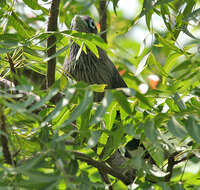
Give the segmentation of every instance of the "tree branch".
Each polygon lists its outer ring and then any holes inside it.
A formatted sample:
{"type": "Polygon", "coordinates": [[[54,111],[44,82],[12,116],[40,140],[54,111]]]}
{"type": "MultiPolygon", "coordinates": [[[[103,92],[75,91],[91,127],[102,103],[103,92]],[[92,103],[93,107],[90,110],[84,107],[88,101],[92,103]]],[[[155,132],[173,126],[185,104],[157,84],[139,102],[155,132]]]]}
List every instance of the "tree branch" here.
{"type": "Polygon", "coordinates": [[[107,21],[106,23],[107,17],[107,9],[106,5],[107,7],[106,2],[108,1],[104,0],[100,0],[99,2],[99,6],[100,22],[100,26],[101,38],[104,39],[105,42],[107,42],[107,21]]]}
{"type": "MultiPolygon", "coordinates": [[[[59,10],[59,6],[60,0],[52,0],[52,1],[48,23],[47,31],[56,31],[57,29],[57,19],[59,10]]],[[[56,61],[56,57],[51,59],[50,59],[47,64],[47,83],[46,85],[48,89],[55,81],[55,75],[56,61]]],[[[47,40],[47,49],[48,58],[56,53],[56,37],[55,35],[51,35],[47,40]]]]}
{"type": "Polygon", "coordinates": [[[5,120],[5,117],[3,113],[3,109],[1,107],[0,110],[0,128],[2,133],[0,134],[0,138],[2,147],[3,155],[6,162],[7,163],[11,165],[13,164],[11,163],[13,163],[11,154],[9,150],[7,135],[5,120]]]}
{"type": "Polygon", "coordinates": [[[168,161],[167,173],[168,172],[170,173],[165,177],[165,181],[168,181],[166,182],[170,181],[173,171],[174,166],[180,163],[189,159],[190,159],[196,155],[194,154],[192,154],[188,156],[184,157],[179,160],[175,160],[175,158],[178,154],[182,153],[180,151],[179,152],[175,152],[169,156],[168,161]]]}
{"type": "Polygon", "coordinates": [[[130,179],[130,178],[126,176],[122,173],[117,170],[115,170],[107,165],[103,162],[94,160],[88,156],[82,153],[78,152],[72,151],[77,159],[78,159],[87,163],[88,164],[93,166],[99,170],[101,170],[103,173],[112,175],[113,176],[119,179],[125,184],[127,185],[131,183],[133,181],[131,180],[130,179]]]}

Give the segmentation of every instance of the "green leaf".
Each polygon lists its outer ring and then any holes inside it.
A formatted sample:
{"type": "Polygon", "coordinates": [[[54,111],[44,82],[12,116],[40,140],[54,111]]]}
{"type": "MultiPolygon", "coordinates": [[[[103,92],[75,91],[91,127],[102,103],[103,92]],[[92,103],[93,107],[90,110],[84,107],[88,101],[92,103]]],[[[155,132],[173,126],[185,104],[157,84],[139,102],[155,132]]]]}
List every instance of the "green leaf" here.
{"type": "Polygon", "coordinates": [[[199,38],[195,37],[188,29],[185,25],[183,28],[182,26],[182,31],[190,37],[194,39],[199,40],[199,38]]]}
{"type": "Polygon", "coordinates": [[[100,104],[97,108],[97,110],[94,115],[92,119],[91,120],[89,125],[94,125],[101,121],[106,111],[112,100],[112,94],[110,92],[106,91],[105,95],[100,104]]]}
{"type": "Polygon", "coordinates": [[[169,55],[164,66],[163,67],[166,73],[168,74],[171,69],[174,65],[176,61],[182,54],[177,53],[173,53],[169,55]]]}
{"type": "Polygon", "coordinates": [[[56,57],[61,54],[68,49],[71,45],[72,44],[69,44],[60,49],[54,54],[49,57],[45,58],[47,59],[42,60],[42,62],[46,62],[56,57]]]}
{"type": "Polygon", "coordinates": [[[171,133],[175,136],[182,139],[186,137],[187,134],[184,128],[179,124],[175,118],[176,117],[171,117],[170,121],[169,119],[167,126],[168,124],[168,128],[171,133]]]}
{"type": "Polygon", "coordinates": [[[162,74],[164,76],[168,76],[164,69],[162,67],[160,63],[158,63],[155,57],[152,53],[150,53],[148,59],[148,64],[152,66],[156,66],[152,68],[155,68],[157,72],[157,73],[162,74]]]}
{"type": "Polygon", "coordinates": [[[154,143],[152,142],[145,142],[144,145],[147,150],[153,159],[157,164],[159,166],[163,166],[163,162],[165,161],[165,152],[159,142],[154,143]]]}
{"type": "Polygon", "coordinates": [[[169,31],[172,31],[172,28],[170,20],[170,12],[168,6],[169,5],[161,5],[161,9],[160,7],[161,11],[161,14],[164,22],[166,26],[169,31]],[[166,16],[167,14],[168,18],[166,18],[166,16]]]}
{"type": "Polygon", "coordinates": [[[91,114],[92,105],[90,106],[89,106],[87,110],[83,113],[81,114],[80,121],[80,130],[79,128],[80,134],[80,140],[81,144],[83,142],[90,137],[90,131],[89,126],[90,128],[89,122],[91,114]]]}
{"type": "Polygon", "coordinates": [[[99,53],[97,48],[95,44],[94,43],[87,40],[88,41],[85,41],[86,46],[90,49],[91,53],[92,51],[94,55],[98,58],[99,58],[99,53]]]}
{"type": "Polygon", "coordinates": [[[73,122],[74,121],[83,113],[85,112],[83,111],[86,111],[88,107],[91,103],[93,99],[93,95],[92,91],[91,91],[87,89],[86,89],[85,93],[84,98],[82,101],[75,109],[71,114],[66,122],[65,122],[60,126],[61,128],[66,126],[73,122]]]}
{"type": "Polygon", "coordinates": [[[169,4],[167,3],[171,2],[175,0],[158,0],[155,4],[155,6],[165,4],[169,4]]]}
{"type": "Polygon", "coordinates": [[[24,172],[32,169],[43,160],[44,156],[45,155],[40,154],[36,156],[35,156],[28,160],[24,161],[22,165],[16,168],[16,170],[20,172],[24,172]]]}
{"type": "Polygon", "coordinates": [[[88,147],[91,148],[97,145],[97,144],[102,133],[99,131],[92,131],[91,134],[91,136],[88,141],[88,147]]]}
{"type": "Polygon", "coordinates": [[[45,97],[43,98],[38,102],[31,107],[30,107],[28,111],[31,112],[35,110],[40,108],[41,107],[54,96],[57,94],[58,90],[59,89],[51,89],[45,97]]]}
{"type": "Polygon", "coordinates": [[[98,92],[104,92],[104,88],[105,89],[107,85],[105,84],[92,84],[94,85],[90,85],[90,87],[93,91],[98,92]]]}
{"type": "Polygon", "coordinates": [[[117,103],[112,101],[109,106],[104,116],[105,123],[106,127],[107,130],[111,130],[116,118],[117,110],[117,103]]]}
{"type": "Polygon", "coordinates": [[[174,101],[180,110],[181,111],[182,111],[186,110],[186,106],[182,99],[181,98],[178,93],[175,93],[172,97],[174,101]]]}
{"type": "Polygon", "coordinates": [[[186,122],[186,126],[185,124],[186,129],[189,134],[196,142],[197,143],[199,143],[200,141],[200,125],[197,124],[194,117],[192,116],[193,115],[189,116],[186,122]]]}
{"type": "Polygon", "coordinates": [[[126,96],[120,91],[113,90],[112,93],[114,97],[124,110],[125,111],[129,114],[132,115],[131,107],[130,106],[126,96]]]}
{"type": "Polygon", "coordinates": [[[124,138],[124,127],[120,125],[116,124],[116,125],[113,129],[110,136],[109,137],[105,145],[104,144],[104,148],[100,156],[101,160],[105,160],[109,158],[112,153],[116,150],[121,143],[122,141],[123,136],[124,138]]]}
{"type": "Polygon", "coordinates": [[[37,1],[38,0],[31,0],[33,1],[27,0],[23,0],[26,5],[27,5],[34,10],[42,10],[44,14],[48,15],[49,11],[45,8],[39,5],[37,1]]]}
{"type": "Polygon", "coordinates": [[[154,122],[153,120],[149,120],[149,119],[145,122],[144,127],[144,132],[146,137],[153,143],[156,141],[157,141],[157,135],[158,137],[157,130],[154,126],[154,122]]]}
{"type": "Polygon", "coordinates": [[[19,18],[19,17],[13,10],[12,13],[10,17],[9,16],[9,21],[10,25],[12,25],[18,32],[18,34],[20,34],[27,38],[32,36],[32,34],[33,36],[35,32],[34,29],[29,26],[19,18]]]}
{"type": "Polygon", "coordinates": [[[139,17],[140,17],[140,18],[148,13],[153,7],[152,1],[150,0],[144,0],[143,3],[143,7],[139,17]]]}
{"type": "MultiPolygon", "coordinates": [[[[32,188],[37,189],[43,187],[43,189],[48,187],[52,185],[54,183],[55,185],[55,183],[60,177],[58,175],[46,174],[45,173],[32,171],[33,172],[26,172],[25,175],[26,176],[28,177],[28,180],[24,180],[18,183],[17,182],[17,186],[21,187],[32,188]]],[[[50,189],[52,189],[51,187],[50,189]]]]}
{"type": "Polygon", "coordinates": [[[68,89],[64,92],[65,96],[57,103],[55,108],[48,116],[45,120],[44,122],[48,122],[53,119],[59,115],[63,107],[65,107],[68,103],[69,105],[69,103],[75,92],[75,89],[71,88],[68,89]]]}
{"type": "Polygon", "coordinates": [[[162,189],[163,190],[171,190],[171,189],[167,182],[158,182],[158,184],[162,189]]]}
{"type": "Polygon", "coordinates": [[[149,31],[151,31],[151,29],[150,25],[152,16],[154,12],[152,11],[154,10],[151,10],[148,12],[147,13],[145,16],[146,24],[147,26],[149,31]]]}
{"type": "Polygon", "coordinates": [[[62,31],[61,33],[66,34],[70,37],[76,41],[78,40],[82,41],[86,41],[86,43],[88,42],[93,44],[106,51],[107,52],[111,52],[109,48],[108,47],[108,46],[101,37],[95,34],[89,33],[80,32],[69,30],[64,30],[66,31],[62,31]]]}
{"type": "Polygon", "coordinates": [[[115,12],[115,15],[117,15],[116,7],[117,8],[118,7],[117,3],[118,5],[119,0],[112,0],[114,12],[115,12]]]}
{"type": "Polygon", "coordinates": [[[17,49],[18,48],[10,48],[12,49],[4,48],[0,48],[0,53],[2,54],[11,52],[17,49]]]}
{"type": "Polygon", "coordinates": [[[197,9],[190,13],[186,15],[183,19],[183,20],[188,21],[192,19],[195,20],[200,14],[200,8],[197,9]]]}
{"type": "Polygon", "coordinates": [[[173,41],[169,40],[167,40],[162,37],[157,33],[155,35],[157,39],[158,39],[160,43],[164,45],[166,47],[177,52],[178,53],[183,54],[183,51],[175,46],[173,41]]]}

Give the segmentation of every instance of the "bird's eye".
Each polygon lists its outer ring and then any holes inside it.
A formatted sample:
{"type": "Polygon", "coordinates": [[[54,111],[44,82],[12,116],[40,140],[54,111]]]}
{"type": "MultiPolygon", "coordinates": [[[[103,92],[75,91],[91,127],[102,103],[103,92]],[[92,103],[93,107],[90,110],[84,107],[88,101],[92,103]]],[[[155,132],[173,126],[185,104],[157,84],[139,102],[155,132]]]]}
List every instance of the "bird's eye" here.
{"type": "Polygon", "coordinates": [[[93,29],[97,28],[96,27],[93,20],[91,18],[89,21],[89,27],[93,29]]]}

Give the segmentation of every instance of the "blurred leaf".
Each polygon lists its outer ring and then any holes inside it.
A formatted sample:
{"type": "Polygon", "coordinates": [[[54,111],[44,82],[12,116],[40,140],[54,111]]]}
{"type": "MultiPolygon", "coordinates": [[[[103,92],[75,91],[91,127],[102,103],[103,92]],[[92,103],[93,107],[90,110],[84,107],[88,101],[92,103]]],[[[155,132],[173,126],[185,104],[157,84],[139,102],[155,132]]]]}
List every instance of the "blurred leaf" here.
{"type": "Polygon", "coordinates": [[[29,26],[19,18],[19,17],[13,10],[12,13],[9,19],[9,23],[18,31],[18,34],[27,38],[32,36],[35,32],[34,29],[29,26]]]}
{"type": "Polygon", "coordinates": [[[148,57],[148,64],[152,66],[155,66],[157,73],[159,73],[163,75],[163,76],[167,76],[167,74],[163,68],[162,67],[160,63],[158,63],[155,57],[151,52],[148,57]]]}
{"type": "Polygon", "coordinates": [[[151,19],[153,14],[153,10],[150,10],[145,16],[147,26],[149,31],[151,31],[150,22],[151,24],[151,19]]]}
{"type": "Polygon", "coordinates": [[[157,135],[158,137],[157,130],[154,126],[154,122],[153,121],[148,119],[145,123],[144,128],[144,132],[146,137],[153,143],[157,140],[157,135]]]}
{"type": "Polygon", "coordinates": [[[94,42],[86,41],[85,42],[86,45],[94,55],[98,58],[99,58],[99,53],[97,48],[95,44],[92,43],[94,42]]]}
{"type": "Polygon", "coordinates": [[[100,106],[98,106],[96,111],[92,119],[91,120],[89,125],[94,125],[101,121],[106,111],[112,100],[112,94],[109,92],[107,90],[103,99],[100,104],[100,106]]]}
{"type": "Polygon", "coordinates": [[[90,86],[90,87],[93,91],[98,92],[104,92],[104,90],[107,85],[105,84],[93,84],[91,85],[90,86]]]}
{"type": "Polygon", "coordinates": [[[27,5],[34,10],[42,10],[44,14],[48,15],[48,13],[49,11],[45,8],[39,5],[37,1],[38,0],[33,0],[31,1],[27,0],[23,0],[25,3],[27,5]]]}
{"type": "Polygon", "coordinates": [[[176,61],[181,55],[182,54],[177,53],[173,53],[169,55],[164,66],[163,67],[166,73],[170,73],[169,72],[173,66],[174,66],[176,61]]]}
{"type": "MultiPolygon", "coordinates": [[[[100,36],[94,34],[88,33],[79,32],[70,30],[65,30],[67,31],[62,31],[63,34],[67,34],[69,36],[73,39],[85,40],[86,42],[87,43],[91,45],[91,43],[94,44],[107,52],[110,52],[108,47],[106,43],[104,41],[100,36]]],[[[89,50],[93,51],[93,49],[91,49],[89,50]]],[[[92,47],[91,48],[94,46],[92,44],[92,47]]]]}
{"type": "Polygon", "coordinates": [[[179,107],[180,111],[182,111],[186,110],[186,106],[182,99],[181,98],[178,93],[176,93],[173,95],[173,99],[177,106],[179,107]]]}
{"type": "Polygon", "coordinates": [[[71,88],[70,90],[70,88],[68,89],[64,92],[65,94],[65,95],[56,105],[55,109],[53,109],[53,110],[48,116],[45,120],[44,122],[48,122],[58,116],[64,106],[65,107],[68,103],[69,105],[69,103],[75,92],[75,89],[71,88]]]}
{"type": "Polygon", "coordinates": [[[145,15],[152,9],[153,5],[152,0],[144,0],[143,3],[143,5],[142,12],[141,12],[139,17],[141,18],[141,17],[145,15]]]}
{"type": "Polygon", "coordinates": [[[67,121],[66,121],[60,126],[63,127],[64,127],[68,125],[72,122],[76,120],[76,118],[80,116],[88,107],[92,101],[93,99],[93,95],[92,91],[91,91],[87,89],[86,90],[84,95],[84,99],[81,102],[75,109],[71,114],[67,121]]]}
{"type": "Polygon", "coordinates": [[[22,172],[28,171],[32,169],[43,160],[44,156],[45,155],[40,154],[38,155],[37,155],[28,160],[24,161],[22,165],[16,168],[17,171],[22,172]]]}
{"type": "Polygon", "coordinates": [[[111,130],[116,118],[117,110],[117,103],[112,101],[109,106],[104,116],[105,123],[106,127],[107,130],[111,130]]]}
{"type": "Polygon", "coordinates": [[[117,12],[116,9],[118,6],[117,7],[119,0],[112,0],[113,6],[114,11],[117,16],[117,12]]]}
{"type": "Polygon", "coordinates": [[[188,21],[192,19],[195,20],[199,15],[200,17],[200,8],[197,9],[192,12],[191,12],[184,17],[183,20],[188,21]]]}
{"type": "Polygon", "coordinates": [[[186,119],[186,124],[185,126],[187,131],[192,138],[198,143],[200,142],[200,125],[197,124],[194,117],[193,116],[189,116],[187,120],[186,119]]]}
{"type": "Polygon", "coordinates": [[[49,57],[45,58],[47,59],[42,60],[42,62],[46,62],[56,57],[68,49],[71,45],[72,44],[69,44],[60,49],[54,54],[49,57]]]}
{"type": "Polygon", "coordinates": [[[59,89],[51,89],[45,97],[43,98],[38,102],[31,107],[30,107],[28,111],[31,112],[35,110],[40,108],[41,107],[54,96],[57,94],[58,90],[59,89]]]}
{"type": "MultiPolygon", "coordinates": [[[[18,187],[35,188],[39,188],[43,187],[43,190],[45,187],[45,189],[50,186],[54,183],[59,179],[59,176],[50,174],[46,174],[41,172],[26,172],[25,175],[28,176],[29,179],[28,180],[24,180],[18,183],[17,184],[18,187]]],[[[51,189],[53,188],[48,188],[51,189]]]]}
{"type": "Polygon", "coordinates": [[[169,2],[176,1],[174,0],[159,0],[155,3],[155,7],[157,5],[168,4],[169,2]]]}
{"type": "Polygon", "coordinates": [[[177,52],[178,53],[182,54],[183,52],[183,51],[175,46],[173,41],[169,40],[167,40],[162,37],[157,33],[155,35],[157,39],[158,39],[160,43],[164,45],[166,47],[177,52]]]}
{"type": "Polygon", "coordinates": [[[68,173],[69,171],[69,174],[73,175],[77,175],[76,174],[79,168],[79,164],[78,164],[77,160],[70,160],[72,161],[68,164],[67,171],[68,173]]]}
{"type": "Polygon", "coordinates": [[[131,107],[130,106],[128,100],[127,102],[127,98],[122,92],[118,91],[112,91],[112,93],[114,97],[124,110],[125,111],[129,114],[132,115],[131,107]]]}
{"type": "Polygon", "coordinates": [[[188,29],[185,25],[183,28],[182,26],[182,31],[190,37],[194,39],[200,40],[198,39],[200,38],[195,37],[188,29]]]}
{"type": "Polygon", "coordinates": [[[168,128],[171,133],[175,136],[182,139],[186,137],[187,135],[187,134],[183,127],[179,124],[175,118],[176,117],[171,117],[171,118],[168,122],[168,128]]]}
{"type": "Polygon", "coordinates": [[[101,132],[99,131],[92,131],[91,134],[91,136],[88,141],[88,147],[91,148],[96,146],[98,142],[101,135],[101,132]]]}

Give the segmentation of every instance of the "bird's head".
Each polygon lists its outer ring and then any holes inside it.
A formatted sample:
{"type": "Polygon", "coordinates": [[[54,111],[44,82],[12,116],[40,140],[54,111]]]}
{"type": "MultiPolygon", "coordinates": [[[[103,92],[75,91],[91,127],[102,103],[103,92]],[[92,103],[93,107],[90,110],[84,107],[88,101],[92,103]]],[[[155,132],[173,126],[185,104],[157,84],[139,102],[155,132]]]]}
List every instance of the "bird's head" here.
{"type": "Polygon", "coordinates": [[[93,33],[97,34],[97,28],[92,18],[88,16],[79,15],[75,15],[72,20],[71,23],[71,30],[76,30],[74,31],[89,33],[93,33]]]}

